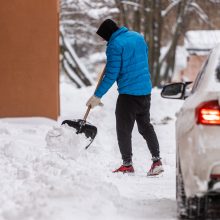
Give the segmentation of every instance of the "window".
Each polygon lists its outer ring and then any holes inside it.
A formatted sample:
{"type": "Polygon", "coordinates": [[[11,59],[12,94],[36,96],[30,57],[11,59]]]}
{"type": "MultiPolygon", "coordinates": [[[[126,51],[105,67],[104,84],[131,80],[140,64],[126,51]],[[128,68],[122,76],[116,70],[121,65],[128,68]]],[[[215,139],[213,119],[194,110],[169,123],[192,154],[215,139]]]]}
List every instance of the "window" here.
{"type": "Polygon", "coordinates": [[[200,71],[195,80],[191,93],[193,93],[197,90],[198,86],[200,83],[203,77],[209,60],[209,56],[202,67],[201,71],[200,71]]]}

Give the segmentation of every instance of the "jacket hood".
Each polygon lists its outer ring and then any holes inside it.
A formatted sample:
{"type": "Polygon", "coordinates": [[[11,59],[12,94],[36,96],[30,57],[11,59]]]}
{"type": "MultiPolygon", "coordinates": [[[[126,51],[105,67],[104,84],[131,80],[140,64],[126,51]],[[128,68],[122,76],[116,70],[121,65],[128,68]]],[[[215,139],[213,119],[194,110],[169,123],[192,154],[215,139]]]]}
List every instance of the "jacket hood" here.
{"type": "Polygon", "coordinates": [[[109,43],[114,39],[121,34],[122,34],[128,31],[128,28],[127,28],[123,26],[121,27],[116,31],[112,34],[108,42],[109,43]]]}
{"type": "Polygon", "coordinates": [[[113,33],[117,31],[119,28],[116,23],[112,20],[110,19],[106,19],[100,26],[97,31],[96,33],[104,39],[104,40],[109,41],[113,33]]]}

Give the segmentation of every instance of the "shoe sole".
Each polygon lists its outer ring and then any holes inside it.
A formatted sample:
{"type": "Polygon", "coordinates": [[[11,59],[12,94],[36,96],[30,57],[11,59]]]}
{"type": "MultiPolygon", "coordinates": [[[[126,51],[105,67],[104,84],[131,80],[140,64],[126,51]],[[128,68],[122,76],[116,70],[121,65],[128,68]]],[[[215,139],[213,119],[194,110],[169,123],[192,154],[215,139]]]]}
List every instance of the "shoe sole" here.
{"type": "Polygon", "coordinates": [[[158,171],[157,173],[151,174],[147,174],[147,176],[157,176],[165,171],[163,170],[158,171]]]}
{"type": "Polygon", "coordinates": [[[129,174],[134,174],[135,172],[126,171],[122,172],[123,171],[119,171],[117,172],[113,172],[111,173],[116,173],[129,174]]]}

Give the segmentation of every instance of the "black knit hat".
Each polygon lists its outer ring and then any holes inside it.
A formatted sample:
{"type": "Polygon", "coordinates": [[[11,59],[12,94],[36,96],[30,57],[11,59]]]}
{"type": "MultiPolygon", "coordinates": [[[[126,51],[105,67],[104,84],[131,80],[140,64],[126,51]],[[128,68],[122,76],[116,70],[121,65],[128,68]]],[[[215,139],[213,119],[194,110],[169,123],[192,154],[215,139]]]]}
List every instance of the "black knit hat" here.
{"type": "Polygon", "coordinates": [[[97,31],[96,33],[104,39],[104,40],[109,41],[110,38],[113,33],[119,29],[119,28],[116,23],[112,20],[110,19],[106,19],[100,26],[97,31]]]}

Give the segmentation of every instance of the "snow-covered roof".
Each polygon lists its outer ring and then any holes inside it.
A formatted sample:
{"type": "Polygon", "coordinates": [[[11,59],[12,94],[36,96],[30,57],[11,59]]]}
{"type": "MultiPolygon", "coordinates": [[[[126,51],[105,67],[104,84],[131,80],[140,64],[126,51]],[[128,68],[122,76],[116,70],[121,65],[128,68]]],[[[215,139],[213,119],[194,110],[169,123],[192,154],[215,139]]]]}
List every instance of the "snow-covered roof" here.
{"type": "Polygon", "coordinates": [[[189,53],[207,53],[219,43],[220,43],[220,30],[195,30],[191,31],[187,31],[185,36],[184,43],[185,47],[189,53]]]}

